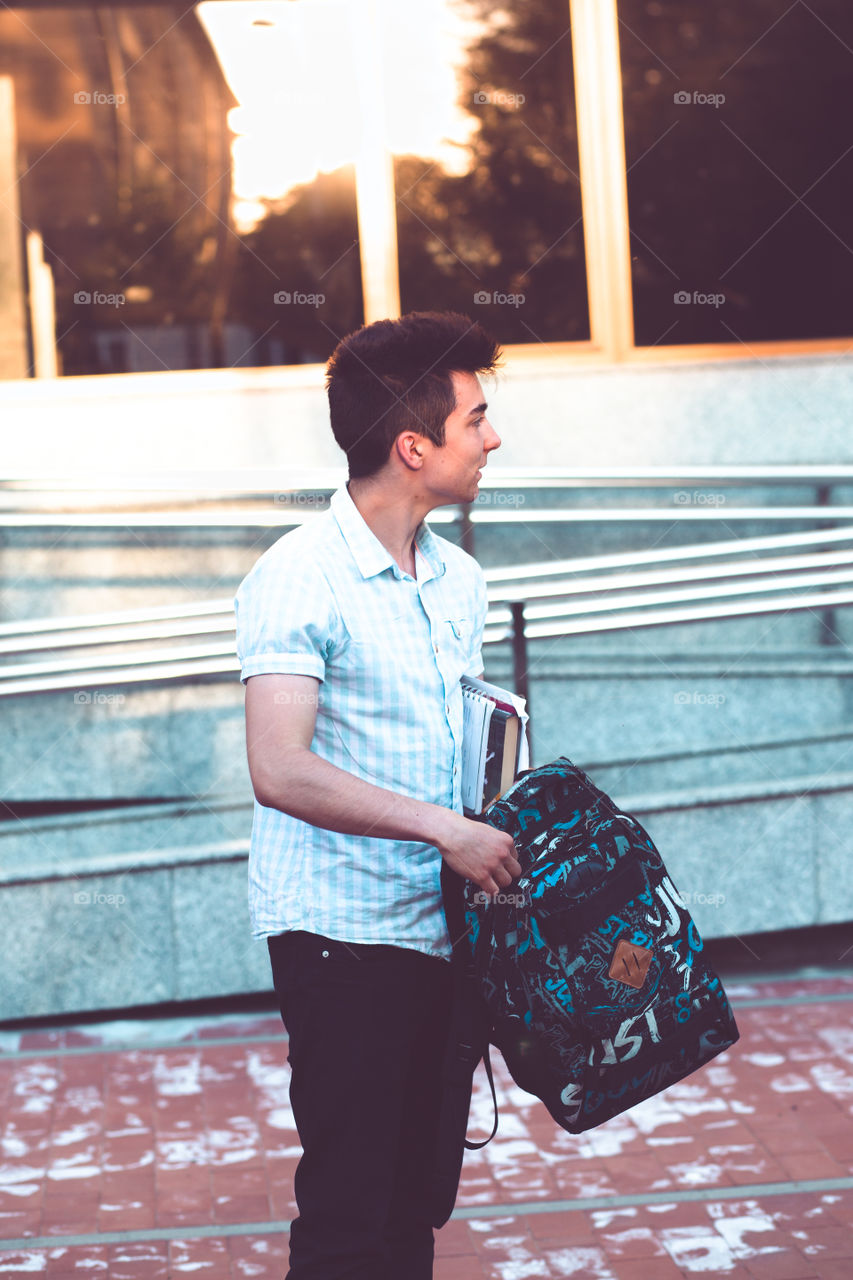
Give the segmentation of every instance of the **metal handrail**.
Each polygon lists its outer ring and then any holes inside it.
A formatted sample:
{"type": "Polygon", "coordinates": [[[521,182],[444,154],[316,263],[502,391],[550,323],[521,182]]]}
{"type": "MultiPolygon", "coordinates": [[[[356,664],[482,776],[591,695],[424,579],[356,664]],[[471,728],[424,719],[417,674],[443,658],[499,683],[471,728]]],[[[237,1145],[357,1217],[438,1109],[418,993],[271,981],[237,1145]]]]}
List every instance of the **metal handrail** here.
{"type": "MultiPolygon", "coordinates": [[[[619,592],[619,608],[640,607],[683,600],[766,593],[793,587],[824,586],[853,581],[853,548],[844,551],[699,567],[691,567],[542,582],[530,580],[489,588],[489,600],[492,605],[515,601],[548,600],[619,592]],[[702,583],[702,589],[630,595],[635,588],[676,584],[683,582],[702,583]],[[711,587],[710,580],[749,577],[755,580],[711,587]],[[809,568],[825,570],[816,574],[794,573],[809,568]]],[[[5,625],[0,630],[0,656],[151,640],[181,639],[200,635],[234,632],[235,622],[232,600],[216,600],[205,605],[90,616],[85,626],[66,625],[73,620],[51,619],[5,625]]],[[[533,605],[525,609],[526,620],[600,612],[617,607],[612,599],[565,604],[533,605]]],[[[495,623],[511,618],[510,610],[497,607],[489,610],[488,622],[495,623]]]]}
{"type": "MultiPolygon", "coordinates": [[[[22,633],[12,638],[0,639],[0,655],[75,648],[150,640],[181,639],[185,637],[235,631],[234,607],[212,610],[210,617],[143,622],[123,626],[105,621],[96,626],[83,629],[37,634],[27,637],[22,633]]],[[[7,669],[0,666],[0,673],[7,669]]]]}
{"type": "MultiPolygon", "coordinates": [[[[853,563],[853,526],[843,528],[685,545],[648,551],[614,553],[550,562],[484,570],[491,604],[506,602],[626,591],[637,587],[773,574],[853,563]],[[613,572],[634,565],[657,564],[744,554],[753,551],[773,552],[817,544],[841,543],[843,549],[798,556],[759,557],[751,561],[690,566],[623,573],[613,572]],[[556,574],[571,575],[560,580],[556,574]]],[[[21,620],[0,624],[0,654],[13,654],[153,639],[161,640],[234,631],[233,598],[225,597],[195,604],[153,607],[56,618],[21,620]]],[[[723,594],[770,589],[751,584],[723,594]]]]}
{"type": "Polygon", "coordinates": [[[35,637],[43,633],[58,632],[75,629],[119,626],[135,622],[147,623],[162,620],[170,621],[174,619],[197,617],[204,617],[222,612],[233,612],[232,599],[225,598],[188,605],[144,607],[128,610],[14,621],[0,624],[0,636],[10,636],[35,637]]]}
{"type": "MultiPolygon", "coordinates": [[[[231,674],[240,669],[233,642],[192,648],[126,654],[111,661],[84,659],[78,662],[24,664],[0,669],[0,697],[42,692],[56,692],[112,685],[194,679],[203,676],[231,674]]],[[[548,622],[534,622],[523,631],[525,639],[600,633],[622,629],[632,630],[672,624],[830,608],[853,604],[852,589],[829,592],[813,592],[767,600],[738,601],[728,604],[699,604],[695,607],[631,610],[606,617],[585,616],[548,622]]],[[[486,626],[483,643],[488,645],[515,638],[510,624],[486,626]]]]}
{"type": "Polygon", "coordinates": [[[561,574],[678,560],[710,558],[723,555],[737,555],[760,551],[773,551],[817,544],[842,543],[853,542],[853,525],[839,528],[800,531],[790,534],[768,535],[646,550],[637,550],[487,569],[483,572],[488,583],[531,578],[544,578],[561,574]]]}
{"type": "MultiPolygon", "coordinates": [[[[243,483],[234,484],[234,470],[222,471],[195,469],[191,472],[100,473],[96,485],[89,476],[10,476],[0,477],[0,494],[67,493],[113,494],[116,490],[164,493],[183,493],[207,498],[230,499],[257,494],[330,490],[340,487],[346,477],[345,467],[291,467],[285,484],[279,467],[241,468],[238,473],[243,483]]],[[[835,484],[853,481],[853,464],[700,464],[594,467],[508,467],[491,462],[480,487],[504,487],[517,484],[523,487],[631,486],[710,481],[725,485],[779,483],[835,484]]]]}
{"type": "MultiPolygon", "coordinates": [[[[634,467],[544,467],[505,468],[493,464],[481,482],[481,501],[464,506],[440,509],[431,515],[432,522],[473,524],[661,520],[676,517],[683,520],[756,519],[852,519],[853,507],[830,505],[832,486],[853,483],[853,464],[716,464],[634,467]],[[722,486],[801,484],[817,487],[816,504],[781,507],[692,506],[623,508],[598,506],[576,509],[530,507],[521,513],[498,500],[503,489],[629,488],[689,485],[722,486]]],[[[86,477],[7,477],[0,481],[0,528],[290,528],[306,523],[320,514],[319,494],[328,495],[346,481],[344,468],[320,467],[291,470],[284,485],[275,469],[243,469],[236,485],[233,472],[161,473],[100,476],[96,485],[86,477]],[[255,502],[255,506],[219,508],[200,504],[255,502]],[[76,510],[45,510],[71,501],[76,504],[76,510]],[[275,511],[257,509],[269,503],[277,499],[275,511]],[[308,499],[311,509],[300,509],[300,500],[308,499]]]]}
{"type": "MultiPolygon", "coordinates": [[[[552,625],[545,623],[535,623],[525,630],[526,639],[531,639],[597,633],[619,629],[634,630],[648,627],[734,617],[748,617],[777,612],[791,612],[803,609],[832,608],[853,603],[853,591],[819,592],[782,598],[777,600],[737,602],[731,605],[701,606],[695,609],[679,608],[615,614],[610,617],[594,619],[585,617],[552,625]]],[[[512,629],[508,625],[485,630],[483,644],[495,643],[513,638],[512,629]]]]}
{"type": "MultiPolygon", "coordinates": [[[[638,565],[702,559],[836,543],[853,543],[853,525],[847,527],[754,537],[596,555],[502,567],[486,568],[484,572],[491,600],[515,598],[515,588],[507,588],[513,595],[505,595],[491,584],[517,581],[527,586],[533,580],[547,579],[557,575],[604,571],[638,565]]],[[[0,623],[0,636],[34,637],[42,633],[93,627],[124,625],[128,623],[230,614],[233,608],[231,596],[193,604],[141,607],[136,609],[36,619],[18,620],[0,623]]],[[[730,570],[715,564],[707,576],[716,577],[730,570]]],[[[779,561],[761,560],[757,564],[777,566],[779,561]]]]}
{"type": "MultiPolygon", "coordinates": [[[[784,562],[772,563],[772,575],[761,575],[755,564],[719,564],[709,572],[701,570],[662,571],[567,582],[526,582],[505,590],[489,591],[489,600],[499,607],[489,609],[487,626],[511,619],[511,609],[500,608],[500,603],[519,600],[525,604],[525,620],[529,622],[543,618],[574,617],[620,609],[646,608],[654,604],[671,604],[695,600],[712,600],[721,596],[758,595],[808,586],[830,586],[853,582],[853,553],[837,552],[819,556],[786,557],[784,562]],[[575,600],[569,603],[527,604],[531,599],[566,600],[566,596],[595,595],[619,592],[619,599],[575,600]],[[678,590],[630,594],[637,586],[670,585],[690,579],[700,585],[678,590]],[[709,579],[747,574],[754,580],[711,586],[709,579]],[[825,572],[811,573],[787,572],[806,567],[824,568],[825,572]],[[825,568],[831,564],[842,564],[838,571],[825,568]]],[[[164,611],[160,621],[145,616],[135,623],[120,623],[104,613],[93,626],[27,632],[22,625],[15,635],[0,639],[0,655],[134,643],[141,640],[184,640],[191,636],[229,634],[234,631],[234,612],[231,602],[212,602],[175,616],[164,611]]],[[[0,667],[0,678],[9,673],[10,667],[0,667]]]]}
{"type": "MultiPolygon", "coordinates": [[[[497,509],[475,503],[465,509],[448,506],[430,512],[430,523],[448,524],[464,519],[476,524],[598,523],[678,521],[769,521],[842,519],[853,520],[853,505],[823,505],[776,507],[757,506],[639,507],[526,508],[522,510],[497,509]]],[[[188,528],[287,529],[310,523],[324,513],[319,510],[299,511],[283,506],[274,512],[257,512],[245,510],[179,511],[74,512],[39,514],[0,512],[0,528],[79,528],[84,529],[188,528]]]]}
{"type": "Polygon", "coordinates": [[[614,573],[591,578],[551,579],[545,581],[534,579],[522,580],[503,586],[494,583],[489,589],[489,598],[492,603],[518,601],[526,602],[532,599],[617,591],[655,585],[669,585],[681,582],[753,576],[769,566],[777,573],[839,565],[853,565],[853,548],[846,550],[808,555],[781,557],[743,563],[697,566],[655,570],[633,573],[614,573]]]}
{"type": "MultiPolygon", "coordinates": [[[[752,582],[674,592],[624,594],[608,601],[589,600],[534,606],[528,619],[517,602],[510,611],[498,607],[489,611],[484,636],[484,645],[512,639],[515,651],[522,655],[526,639],[598,633],[671,624],[821,608],[833,608],[853,603],[853,589],[844,589],[853,579],[853,572],[842,570],[821,574],[801,574],[780,580],[774,573],[755,578],[752,582]],[[782,595],[767,600],[760,597],[789,590],[791,586],[827,586],[837,582],[841,589],[782,595]],[[719,595],[753,597],[714,604],[719,595]]],[[[238,669],[233,637],[235,622],[233,615],[211,629],[230,636],[214,644],[103,654],[102,645],[93,644],[88,654],[68,659],[22,663],[0,667],[0,696],[121,683],[132,683],[229,673],[238,669]]],[[[179,633],[181,638],[193,633],[188,630],[179,633]]],[[[177,638],[174,631],[166,638],[177,638]]]]}
{"type": "MultiPolygon", "coordinates": [[[[114,669],[126,671],[139,666],[154,667],[171,662],[201,659],[212,659],[235,654],[234,643],[231,639],[228,643],[182,647],[160,650],[145,650],[120,653],[98,654],[94,657],[85,655],[75,659],[55,659],[49,662],[24,663],[0,667],[0,680],[13,680],[47,675],[77,672],[81,674],[96,670],[106,671],[114,669]]],[[[233,620],[230,630],[234,630],[233,620]]]]}
{"type": "Polygon", "coordinates": [[[20,675],[6,680],[5,669],[0,675],[0,697],[48,692],[53,693],[67,691],[82,692],[86,689],[99,689],[110,686],[196,680],[200,677],[230,675],[239,672],[240,666],[232,642],[231,646],[212,646],[206,651],[208,656],[172,658],[164,654],[158,662],[142,661],[123,669],[90,667],[84,671],[66,672],[53,675],[20,675]]]}
{"type": "MultiPolygon", "coordinates": [[[[815,574],[795,574],[780,580],[770,576],[750,582],[742,582],[702,588],[697,586],[681,590],[635,594],[627,592],[619,598],[618,607],[624,610],[640,609],[652,605],[677,604],[694,600],[707,601],[719,598],[772,593],[792,588],[818,587],[853,584],[853,566],[847,569],[815,574]]],[[[547,605],[534,605],[525,609],[526,621],[543,618],[570,617],[612,611],[617,605],[614,600],[574,601],[547,605]]],[[[510,618],[510,610],[489,610],[487,625],[510,618]]]]}

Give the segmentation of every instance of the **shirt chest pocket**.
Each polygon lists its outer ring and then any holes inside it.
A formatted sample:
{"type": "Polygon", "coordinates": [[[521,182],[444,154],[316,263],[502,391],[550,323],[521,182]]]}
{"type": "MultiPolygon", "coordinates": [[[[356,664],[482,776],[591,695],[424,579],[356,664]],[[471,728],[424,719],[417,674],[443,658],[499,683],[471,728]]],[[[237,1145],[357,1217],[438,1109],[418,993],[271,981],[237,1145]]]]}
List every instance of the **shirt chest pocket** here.
{"type": "Polygon", "coordinates": [[[436,654],[438,662],[450,668],[449,675],[454,682],[464,673],[469,664],[471,652],[474,622],[472,617],[454,615],[442,618],[437,629],[436,654]]]}

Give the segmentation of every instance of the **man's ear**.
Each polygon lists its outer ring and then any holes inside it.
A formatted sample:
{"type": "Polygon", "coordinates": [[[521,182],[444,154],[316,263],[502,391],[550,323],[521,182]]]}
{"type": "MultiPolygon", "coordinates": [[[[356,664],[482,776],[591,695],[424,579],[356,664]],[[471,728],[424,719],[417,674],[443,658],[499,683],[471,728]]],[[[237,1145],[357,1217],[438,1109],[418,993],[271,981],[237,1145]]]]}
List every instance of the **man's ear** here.
{"type": "Polygon", "coordinates": [[[398,456],[403,464],[408,468],[414,470],[420,469],[423,464],[424,451],[423,446],[423,437],[415,432],[407,431],[401,433],[396,437],[394,447],[398,456]]]}

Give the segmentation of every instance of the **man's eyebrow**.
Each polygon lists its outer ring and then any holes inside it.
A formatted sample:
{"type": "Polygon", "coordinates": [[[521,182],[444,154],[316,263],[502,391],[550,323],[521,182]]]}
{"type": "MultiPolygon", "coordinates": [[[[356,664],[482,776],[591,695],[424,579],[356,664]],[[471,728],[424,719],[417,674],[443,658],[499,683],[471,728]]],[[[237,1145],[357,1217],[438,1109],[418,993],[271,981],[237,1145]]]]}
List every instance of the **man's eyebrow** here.
{"type": "Polygon", "coordinates": [[[481,413],[485,412],[488,406],[486,402],[482,402],[471,410],[469,412],[467,416],[469,417],[481,414],[481,413]]]}

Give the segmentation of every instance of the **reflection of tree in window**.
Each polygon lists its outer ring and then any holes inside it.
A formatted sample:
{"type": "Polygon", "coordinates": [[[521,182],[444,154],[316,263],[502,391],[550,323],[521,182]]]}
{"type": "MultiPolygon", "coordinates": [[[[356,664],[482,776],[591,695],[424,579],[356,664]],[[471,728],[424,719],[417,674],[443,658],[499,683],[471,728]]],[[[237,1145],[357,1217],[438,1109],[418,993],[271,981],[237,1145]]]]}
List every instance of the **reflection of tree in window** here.
{"type": "Polygon", "coordinates": [[[239,252],[232,311],[233,317],[252,327],[258,339],[252,353],[252,364],[321,362],[328,358],[340,338],[363,323],[361,273],[357,234],[354,171],[350,165],[329,174],[319,174],[314,181],[296,186],[280,201],[264,201],[268,212],[258,226],[244,238],[239,252]],[[290,295],[290,302],[275,302],[279,294],[290,295]]]}
{"type": "Polygon", "coordinates": [[[232,136],[225,119],[235,101],[210,42],[193,9],[180,14],[166,5],[79,6],[27,8],[22,22],[14,11],[0,8],[0,71],[14,80],[22,221],[41,236],[55,285],[57,334],[61,373],[74,374],[322,360],[336,344],[311,307],[275,308],[272,298],[280,288],[327,294],[339,307],[335,319],[345,332],[362,322],[358,251],[323,284],[320,277],[357,239],[352,171],[322,176],[271,207],[264,227],[241,241],[232,220],[232,136]],[[121,297],[119,304],[94,300],[121,297]]]}
{"type": "Polygon", "coordinates": [[[448,307],[478,316],[506,343],[589,339],[568,2],[557,0],[528,0],[523,4],[497,8],[488,0],[470,0],[459,8],[477,21],[481,30],[468,47],[459,79],[459,103],[475,124],[467,147],[468,171],[456,176],[431,160],[407,155],[396,160],[396,174],[402,310],[448,307]],[[491,294],[491,303],[474,304],[477,293],[491,294]],[[495,295],[516,301],[494,302],[495,295]]]}
{"type": "Polygon", "coordinates": [[[718,342],[843,337],[853,331],[853,238],[850,233],[850,193],[853,189],[853,9],[848,0],[809,0],[809,5],[770,0],[667,0],[618,0],[620,26],[636,336],[638,344],[718,342]]]}

